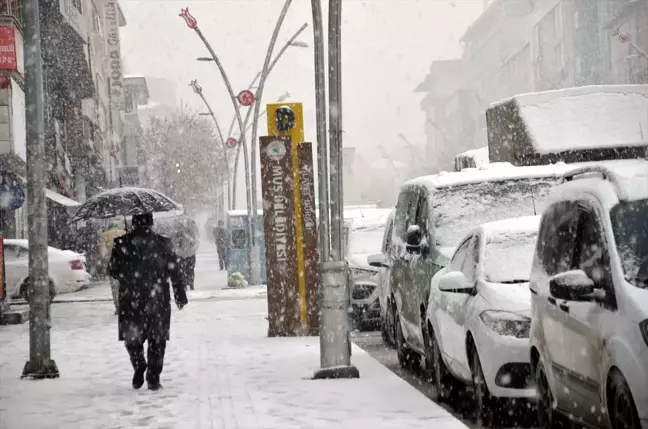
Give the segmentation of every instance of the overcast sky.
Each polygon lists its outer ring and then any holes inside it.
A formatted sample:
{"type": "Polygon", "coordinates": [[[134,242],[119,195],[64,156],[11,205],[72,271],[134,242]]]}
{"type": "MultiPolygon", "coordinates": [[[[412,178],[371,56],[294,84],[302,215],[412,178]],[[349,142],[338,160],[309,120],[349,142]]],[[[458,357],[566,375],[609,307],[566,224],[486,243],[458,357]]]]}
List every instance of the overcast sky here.
{"type": "MultiPolygon", "coordinates": [[[[391,154],[407,148],[397,137],[402,131],[413,144],[424,145],[424,117],[419,105],[422,95],[412,91],[423,80],[433,60],[455,58],[461,54],[460,36],[482,10],[482,0],[343,0],[343,95],[344,145],[356,147],[359,154],[371,158],[377,144],[382,144],[391,154]]],[[[120,0],[128,25],[121,31],[123,55],[125,59],[126,73],[165,77],[178,83],[178,99],[197,109],[203,104],[188,86],[190,80],[197,78],[221,122],[228,128],[234,112],[215,64],[195,61],[196,57],[208,55],[196,33],[189,29],[178,15],[180,9],[187,6],[224,64],[236,93],[245,88],[262,66],[271,33],[284,1],[280,0],[120,0]]],[[[286,91],[292,94],[290,101],[304,102],[307,141],[315,141],[315,127],[312,34],[310,0],[294,0],[277,43],[277,50],[304,22],[310,25],[300,39],[312,46],[308,48],[290,47],[267,81],[263,103],[270,103],[286,91]]],[[[264,136],[266,127],[264,122],[259,133],[264,136]]]]}

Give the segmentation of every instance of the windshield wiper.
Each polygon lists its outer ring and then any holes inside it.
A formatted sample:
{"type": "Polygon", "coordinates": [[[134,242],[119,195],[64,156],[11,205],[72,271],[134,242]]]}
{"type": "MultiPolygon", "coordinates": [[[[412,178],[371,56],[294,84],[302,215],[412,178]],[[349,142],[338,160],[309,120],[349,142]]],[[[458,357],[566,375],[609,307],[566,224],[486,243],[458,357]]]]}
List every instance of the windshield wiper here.
{"type": "Polygon", "coordinates": [[[516,279],[517,280],[500,281],[496,283],[505,284],[515,284],[528,283],[529,281],[530,280],[516,279]]]}

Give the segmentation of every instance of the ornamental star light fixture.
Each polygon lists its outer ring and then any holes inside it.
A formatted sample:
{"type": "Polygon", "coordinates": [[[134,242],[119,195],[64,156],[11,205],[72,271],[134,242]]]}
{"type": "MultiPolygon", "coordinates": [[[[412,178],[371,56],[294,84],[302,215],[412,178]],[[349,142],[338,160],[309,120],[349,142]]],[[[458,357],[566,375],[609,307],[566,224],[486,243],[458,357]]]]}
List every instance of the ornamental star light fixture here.
{"type": "Polygon", "coordinates": [[[178,15],[184,19],[187,25],[190,29],[197,29],[198,25],[197,20],[190,14],[188,6],[187,8],[181,9],[181,13],[178,15]]]}

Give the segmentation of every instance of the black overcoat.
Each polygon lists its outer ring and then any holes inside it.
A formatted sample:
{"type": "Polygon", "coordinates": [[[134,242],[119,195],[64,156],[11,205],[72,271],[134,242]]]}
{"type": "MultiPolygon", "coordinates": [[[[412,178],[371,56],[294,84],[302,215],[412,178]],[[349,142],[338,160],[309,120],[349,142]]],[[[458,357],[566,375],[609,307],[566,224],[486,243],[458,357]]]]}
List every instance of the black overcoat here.
{"type": "Polygon", "coordinates": [[[171,312],[169,281],[171,282],[176,302],[180,304],[187,304],[186,287],[183,283],[177,258],[172,249],[171,240],[155,233],[149,228],[137,228],[131,232],[116,239],[108,269],[109,275],[119,281],[119,341],[131,338],[137,338],[165,340],[169,339],[171,312]]]}

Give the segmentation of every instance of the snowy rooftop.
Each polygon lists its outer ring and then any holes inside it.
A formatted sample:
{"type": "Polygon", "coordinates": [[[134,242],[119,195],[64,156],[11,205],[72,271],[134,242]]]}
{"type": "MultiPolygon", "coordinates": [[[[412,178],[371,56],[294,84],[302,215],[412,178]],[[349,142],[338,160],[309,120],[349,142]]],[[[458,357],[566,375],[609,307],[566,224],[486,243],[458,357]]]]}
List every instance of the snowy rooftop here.
{"type": "Polygon", "coordinates": [[[648,145],[648,85],[612,85],[608,86],[589,86],[536,93],[523,94],[492,104],[496,106],[513,100],[518,104],[521,117],[525,122],[533,139],[532,143],[536,151],[541,154],[560,152],[571,150],[581,150],[644,146],[648,145]]]}

